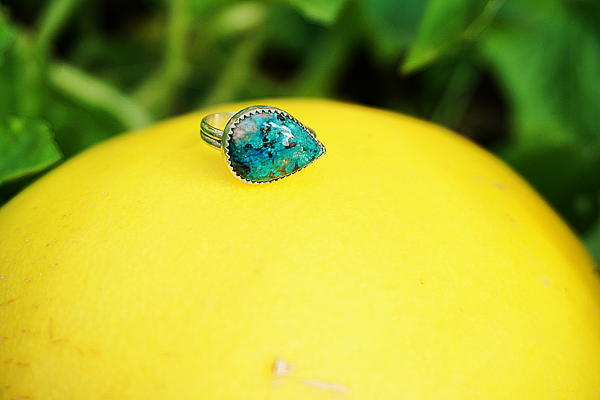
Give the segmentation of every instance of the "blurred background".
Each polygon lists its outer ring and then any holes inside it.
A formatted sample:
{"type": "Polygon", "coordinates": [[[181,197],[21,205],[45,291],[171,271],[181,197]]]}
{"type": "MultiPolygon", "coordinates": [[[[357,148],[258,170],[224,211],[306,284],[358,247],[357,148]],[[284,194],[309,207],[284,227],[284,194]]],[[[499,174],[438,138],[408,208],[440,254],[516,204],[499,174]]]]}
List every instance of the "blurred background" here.
{"type": "Polygon", "coordinates": [[[441,124],[490,149],[525,177],[581,236],[596,259],[600,259],[600,0],[263,0],[1,0],[0,13],[0,205],[43,172],[97,142],[127,130],[140,128],[169,116],[186,113],[212,104],[260,97],[303,96],[331,98],[401,112],[441,124]]]}

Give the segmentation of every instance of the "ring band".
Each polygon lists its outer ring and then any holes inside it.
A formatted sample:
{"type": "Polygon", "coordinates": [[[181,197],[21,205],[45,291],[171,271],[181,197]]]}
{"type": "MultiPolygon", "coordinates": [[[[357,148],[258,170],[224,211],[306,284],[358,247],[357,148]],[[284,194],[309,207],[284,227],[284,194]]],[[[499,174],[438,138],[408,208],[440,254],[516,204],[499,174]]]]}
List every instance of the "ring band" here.
{"type": "Polygon", "coordinates": [[[201,136],[204,141],[216,149],[221,149],[221,141],[224,127],[234,114],[236,112],[223,112],[221,113],[212,114],[203,118],[201,124],[201,136]]]}
{"type": "Polygon", "coordinates": [[[213,148],[220,149],[231,172],[238,178],[245,182],[252,183],[267,183],[284,178],[295,173],[309,165],[324,154],[326,150],[322,143],[316,138],[315,132],[298,121],[285,111],[271,106],[251,106],[236,112],[225,112],[208,115],[201,120],[200,133],[203,140],[213,148]]]}

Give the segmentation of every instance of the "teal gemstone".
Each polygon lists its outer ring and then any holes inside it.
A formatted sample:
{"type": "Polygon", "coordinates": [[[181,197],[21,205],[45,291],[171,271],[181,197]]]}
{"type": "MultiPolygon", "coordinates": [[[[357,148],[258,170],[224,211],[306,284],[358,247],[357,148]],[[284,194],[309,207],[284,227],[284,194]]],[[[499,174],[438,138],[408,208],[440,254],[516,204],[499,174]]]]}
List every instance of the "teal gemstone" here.
{"type": "Polygon", "coordinates": [[[223,147],[225,155],[231,169],[235,175],[245,181],[253,183],[263,183],[277,180],[290,175],[309,165],[325,153],[325,148],[316,138],[315,134],[286,112],[272,107],[262,106],[253,106],[234,115],[226,126],[223,147]]]}

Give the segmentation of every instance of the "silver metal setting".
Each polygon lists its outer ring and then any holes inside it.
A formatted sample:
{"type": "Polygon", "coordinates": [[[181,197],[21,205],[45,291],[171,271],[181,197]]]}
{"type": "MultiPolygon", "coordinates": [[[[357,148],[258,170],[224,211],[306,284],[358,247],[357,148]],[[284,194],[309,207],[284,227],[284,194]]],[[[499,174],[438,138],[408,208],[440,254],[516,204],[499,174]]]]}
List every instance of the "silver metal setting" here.
{"type": "Polygon", "coordinates": [[[294,174],[310,165],[319,158],[326,152],[325,148],[322,143],[318,141],[314,131],[283,110],[271,106],[259,105],[245,108],[237,112],[226,112],[211,114],[202,119],[200,133],[203,140],[213,148],[220,149],[223,157],[231,173],[243,182],[254,184],[264,184],[280,180],[294,174]],[[315,140],[322,152],[319,156],[303,167],[287,175],[267,181],[256,182],[248,180],[239,175],[233,168],[229,153],[229,144],[234,130],[240,122],[252,115],[257,115],[263,113],[280,114],[293,121],[315,140]]]}

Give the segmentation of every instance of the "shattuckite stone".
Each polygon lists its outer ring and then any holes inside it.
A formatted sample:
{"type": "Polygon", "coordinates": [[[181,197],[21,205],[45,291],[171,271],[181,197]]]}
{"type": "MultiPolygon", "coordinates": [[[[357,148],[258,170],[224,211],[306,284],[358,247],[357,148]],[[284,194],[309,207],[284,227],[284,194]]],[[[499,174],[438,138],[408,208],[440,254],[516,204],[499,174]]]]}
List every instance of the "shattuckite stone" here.
{"type": "Polygon", "coordinates": [[[294,173],[303,168],[324,154],[325,148],[315,137],[288,115],[266,111],[260,113],[247,115],[233,126],[226,150],[230,165],[236,174],[247,181],[259,183],[279,179],[294,173]]]}

